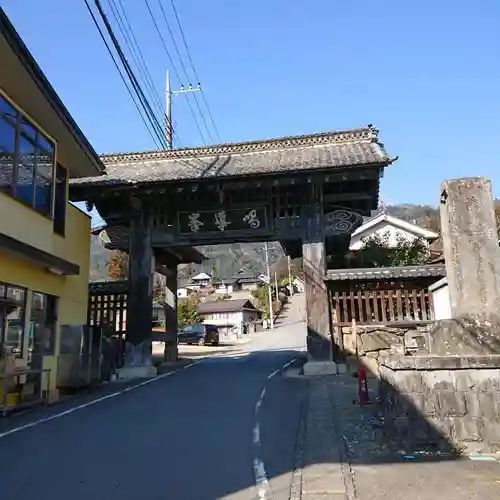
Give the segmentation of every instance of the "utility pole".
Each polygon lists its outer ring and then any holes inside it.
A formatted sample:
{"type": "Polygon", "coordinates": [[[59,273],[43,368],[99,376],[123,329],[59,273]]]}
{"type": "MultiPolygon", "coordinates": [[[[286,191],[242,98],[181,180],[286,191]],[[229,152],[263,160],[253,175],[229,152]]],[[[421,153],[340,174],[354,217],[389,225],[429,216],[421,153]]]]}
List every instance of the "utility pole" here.
{"type": "Polygon", "coordinates": [[[172,96],[186,93],[193,92],[201,91],[201,86],[199,85],[193,89],[191,83],[188,88],[184,88],[181,84],[181,89],[173,91],[171,89],[170,74],[167,69],[166,76],[166,140],[168,149],[172,149],[173,139],[172,110],[172,96]]]}
{"type": "Polygon", "coordinates": [[[290,293],[292,297],[294,294],[293,286],[292,282],[291,271],[291,259],[289,255],[287,257],[288,269],[288,273],[289,281],[290,293]]]}
{"type": "Polygon", "coordinates": [[[276,300],[278,297],[278,287],[277,274],[275,271],[275,284],[276,296],[276,300]]]}
{"type": "Polygon", "coordinates": [[[270,313],[270,328],[274,330],[274,320],[272,296],[272,291],[270,270],[269,259],[268,243],[266,241],[265,246],[266,262],[268,282],[267,284],[268,286],[269,305],[270,313]]]}

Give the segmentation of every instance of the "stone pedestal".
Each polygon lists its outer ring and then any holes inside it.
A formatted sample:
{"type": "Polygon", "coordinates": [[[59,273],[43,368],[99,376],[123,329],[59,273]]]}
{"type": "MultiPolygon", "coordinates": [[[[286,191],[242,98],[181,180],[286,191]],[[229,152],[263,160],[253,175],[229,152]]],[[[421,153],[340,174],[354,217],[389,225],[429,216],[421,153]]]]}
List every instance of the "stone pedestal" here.
{"type": "Polygon", "coordinates": [[[303,374],[306,376],[316,376],[335,375],[339,375],[347,373],[347,368],[346,364],[342,363],[338,363],[330,361],[316,361],[312,360],[307,362],[303,365],[303,374]]]}
{"type": "Polygon", "coordinates": [[[157,371],[156,367],[152,366],[143,365],[141,366],[126,366],[117,370],[117,376],[118,380],[131,380],[141,378],[152,378],[157,376],[157,371]]]}
{"type": "Polygon", "coordinates": [[[473,316],[487,318],[500,315],[500,255],[495,218],[491,184],[488,179],[481,177],[447,180],[442,184],[440,209],[441,217],[441,226],[452,317],[473,316]]]}

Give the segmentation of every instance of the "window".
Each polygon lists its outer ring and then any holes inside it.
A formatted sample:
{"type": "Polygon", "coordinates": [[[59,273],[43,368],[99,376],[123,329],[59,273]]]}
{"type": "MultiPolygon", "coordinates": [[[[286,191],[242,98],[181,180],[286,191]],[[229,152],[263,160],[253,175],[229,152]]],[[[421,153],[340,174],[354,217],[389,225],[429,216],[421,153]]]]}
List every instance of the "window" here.
{"type": "Polygon", "coordinates": [[[29,347],[30,351],[37,354],[50,355],[55,354],[55,336],[57,316],[57,298],[53,296],[33,291],[32,295],[30,324],[29,347]]]}
{"type": "Polygon", "coordinates": [[[15,159],[16,145],[16,133],[18,117],[17,111],[5,100],[0,97],[0,191],[10,193],[12,188],[15,159]]]}
{"type": "Polygon", "coordinates": [[[66,169],[58,163],[56,167],[55,205],[54,206],[54,231],[58,234],[65,236],[66,204],[67,206],[67,185],[68,175],[66,169]]]}
{"type": "Polygon", "coordinates": [[[11,350],[16,357],[23,357],[25,312],[26,304],[26,289],[19,287],[0,283],[0,357],[4,356],[7,350],[11,350]]]}
{"type": "MultiPolygon", "coordinates": [[[[51,217],[53,213],[53,192],[55,180],[55,146],[30,120],[11,106],[4,97],[0,94],[0,191],[10,194],[42,214],[51,217]]],[[[66,191],[63,196],[66,202],[66,191]]]]}

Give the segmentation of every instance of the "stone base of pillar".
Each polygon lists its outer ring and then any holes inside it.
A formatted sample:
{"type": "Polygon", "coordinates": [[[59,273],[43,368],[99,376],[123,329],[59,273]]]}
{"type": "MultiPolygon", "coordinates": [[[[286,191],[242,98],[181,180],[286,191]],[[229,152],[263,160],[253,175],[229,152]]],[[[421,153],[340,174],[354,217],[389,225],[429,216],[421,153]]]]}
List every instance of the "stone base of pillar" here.
{"type": "Polygon", "coordinates": [[[331,361],[318,361],[313,360],[306,362],[303,366],[303,374],[306,376],[315,376],[336,375],[347,374],[347,369],[346,365],[342,363],[338,363],[331,361]]]}
{"type": "Polygon", "coordinates": [[[330,337],[323,336],[318,334],[314,331],[308,327],[307,342],[307,349],[309,356],[311,360],[322,361],[332,361],[332,342],[330,337]]]}
{"type": "Polygon", "coordinates": [[[136,344],[130,342],[126,342],[125,348],[124,359],[124,367],[143,366],[152,366],[152,341],[149,339],[136,344]]]}
{"type": "Polygon", "coordinates": [[[177,343],[167,343],[169,342],[165,343],[164,360],[166,362],[174,362],[178,360],[178,347],[177,343]]]}
{"type": "Polygon", "coordinates": [[[126,366],[117,370],[117,376],[118,380],[129,380],[143,378],[152,378],[157,376],[157,368],[151,365],[137,365],[135,366],[126,366]]]}

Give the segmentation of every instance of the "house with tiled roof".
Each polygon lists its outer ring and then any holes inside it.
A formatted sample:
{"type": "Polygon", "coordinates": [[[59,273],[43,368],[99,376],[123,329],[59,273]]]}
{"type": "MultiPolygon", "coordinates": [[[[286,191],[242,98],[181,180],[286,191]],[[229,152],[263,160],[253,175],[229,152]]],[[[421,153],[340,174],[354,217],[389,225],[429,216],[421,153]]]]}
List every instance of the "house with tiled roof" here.
{"type": "Polygon", "coordinates": [[[198,313],[202,316],[204,323],[217,325],[221,334],[229,334],[233,331],[243,332],[245,325],[254,324],[260,318],[260,313],[248,299],[229,300],[207,301],[198,304],[197,309],[198,313]]]}
{"type": "Polygon", "coordinates": [[[396,246],[399,238],[403,238],[409,241],[415,240],[419,238],[425,242],[430,246],[434,241],[438,239],[439,234],[426,228],[423,228],[414,223],[392,216],[386,213],[381,213],[373,217],[367,219],[351,234],[350,250],[357,250],[361,249],[366,239],[376,236],[382,237],[386,237],[389,245],[396,246]]]}

